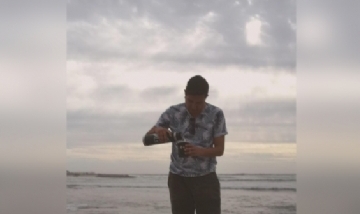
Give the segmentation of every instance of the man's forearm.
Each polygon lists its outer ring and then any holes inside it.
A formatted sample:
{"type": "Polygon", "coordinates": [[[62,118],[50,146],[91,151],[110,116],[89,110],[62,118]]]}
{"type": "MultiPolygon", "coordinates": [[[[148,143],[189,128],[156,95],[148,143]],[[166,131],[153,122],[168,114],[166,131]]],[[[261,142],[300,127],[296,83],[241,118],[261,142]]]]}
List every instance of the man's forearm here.
{"type": "Polygon", "coordinates": [[[154,126],[144,135],[147,135],[155,133],[155,130],[156,126],[154,126]]]}
{"type": "Polygon", "coordinates": [[[201,156],[206,157],[211,157],[222,156],[223,154],[223,149],[218,147],[214,147],[212,148],[203,148],[201,154],[202,152],[201,156]]]}

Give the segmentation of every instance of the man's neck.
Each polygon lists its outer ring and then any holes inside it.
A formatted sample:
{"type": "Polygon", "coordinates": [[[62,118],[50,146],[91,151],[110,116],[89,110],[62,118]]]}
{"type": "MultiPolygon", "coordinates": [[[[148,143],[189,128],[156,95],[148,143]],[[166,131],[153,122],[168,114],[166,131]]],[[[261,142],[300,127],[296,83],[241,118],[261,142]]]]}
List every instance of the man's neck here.
{"type": "Polygon", "coordinates": [[[202,114],[206,108],[208,104],[206,103],[204,107],[199,114],[195,115],[191,114],[188,110],[189,109],[186,109],[188,113],[192,118],[196,118],[202,114]]]}

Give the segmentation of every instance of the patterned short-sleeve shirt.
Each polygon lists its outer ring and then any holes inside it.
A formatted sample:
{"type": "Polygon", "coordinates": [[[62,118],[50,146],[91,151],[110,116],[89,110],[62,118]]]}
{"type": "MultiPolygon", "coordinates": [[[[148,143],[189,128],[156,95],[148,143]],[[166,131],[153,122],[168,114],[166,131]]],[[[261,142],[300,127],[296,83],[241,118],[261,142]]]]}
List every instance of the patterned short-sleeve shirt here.
{"type": "MultiPolygon", "coordinates": [[[[175,105],[171,106],[163,113],[161,115],[155,126],[161,126],[159,127],[169,128],[174,132],[180,132],[186,140],[195,145],[200,147],[207,148],[213,147],[213,138],[228,134],[224,114],[220,108],[207,103],[201,114],[195,118],[195,134],[191,134],[189,131],[190,124],[189,123],[191,117],[184,103],[175,105]]],[[[215,171],[217,162],[216,157],[190,157],[180,158],[178,155],[178,150],[175,143],[172,143],[172,148],[170,170],[172,173],[188,177],[192,177],[201,176],[215,171]]]]}

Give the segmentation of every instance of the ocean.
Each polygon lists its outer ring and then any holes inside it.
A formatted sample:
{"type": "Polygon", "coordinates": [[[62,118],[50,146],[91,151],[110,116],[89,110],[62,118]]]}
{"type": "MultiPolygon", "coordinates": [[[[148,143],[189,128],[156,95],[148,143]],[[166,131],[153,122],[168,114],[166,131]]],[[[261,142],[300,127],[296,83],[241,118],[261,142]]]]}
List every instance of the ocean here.
{"type": "MultiPolygon", "coordinates": [[[[167,174],[159,175],[142,175],[138,174],[128,178],[88,177],[67,177],[67,213],[86,214],[171,214],[171,209],[167,184],[167,174]]],[[[221,206],[222,214],[296,214],[296,174],[218,174],[221,187],[221,206]]]]}

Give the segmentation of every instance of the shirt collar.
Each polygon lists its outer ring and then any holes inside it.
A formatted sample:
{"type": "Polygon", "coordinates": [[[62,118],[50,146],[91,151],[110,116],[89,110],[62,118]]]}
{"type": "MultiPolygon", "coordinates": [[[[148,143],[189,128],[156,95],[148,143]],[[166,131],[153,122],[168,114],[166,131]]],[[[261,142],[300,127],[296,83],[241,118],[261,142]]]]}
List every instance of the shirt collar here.
{"type": "MultiPolygon", "coordinates": [[[[205,104],[205,106],[201,113],[196,117],[198,117],[206,115],[206,111],[209,105],[206,101],[205,104]]],[[[189,117],[193,117],[192,116],[189,112],[185,105],[184,104],[185,108],[185,109],[189,117]]]]}

